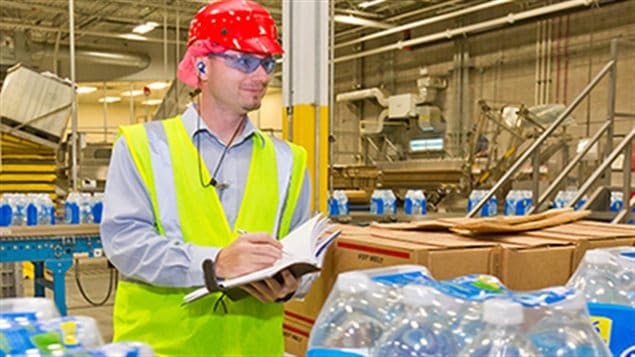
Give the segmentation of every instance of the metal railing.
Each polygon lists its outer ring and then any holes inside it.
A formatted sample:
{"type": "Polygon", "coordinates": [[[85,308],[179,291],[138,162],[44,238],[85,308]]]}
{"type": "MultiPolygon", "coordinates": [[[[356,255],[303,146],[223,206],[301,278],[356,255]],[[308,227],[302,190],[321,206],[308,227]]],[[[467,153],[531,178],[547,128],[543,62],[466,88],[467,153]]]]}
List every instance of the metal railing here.
{"type": "MultiPolygon", "coordinates": [[[[585,87],[555,120],[532,144],[474,207],[468,212],[467,217],[474,217],[497,191],[509,183],[528,159],[532,158],[533,171],[532,180],[533,201],[536,202],[529,212],[532,213],[538,210],[549,200],[569,174],[585,155],[601,137],[605,132],[608,137],[605,150],[603,163],[582,187],[578,191],[577,197],[571,202],[576,202],[579,198],[584,196],[591,186],[605,171],[610,169],[611,158],[615,152],[612,148],[614,121],[615,116],[630,116],[631,114],[615,112],[616,78],[617,74],[618,44],[631,46],[635,46],[635,43],[620,39],[612,39],[610,46],[611,59],[585,87]],[[539,196],[538,172],[540,148],[546,141],[607,74],[609,75],[608,80],[607,117],[605,123],[577,155],[563,170],[543,194],[539,196]]],[[[630,196],[624,196],[624,206],[631,206],[627,202],[630,196]]],[[[628,149],[623,147],[626,140],[619,146],[625,151],[631,151],[630,145],[628,149]]],[[[630,168],[629,170],[628,190],[630,193],[630,168]]],[[[610,180],[610,175],[606,175],[607,185],[610,180]]],[[[620,154],[616,152],[615,157],[620,154]]],[[[627,183],[625,183],[625,193],[626,189],[627,183]]]]}
{"type": "MultiPolygon", "coordinates": [[[[622,152],[624,153],[623,167],[623,206],[611,223],[618,223],[628,215],[630,214],[631,207],[630,200],[631,191],[632,157],[632,143],[635,136],[635,128],[629,133],[589,177],[580,188],[576,196],[568,203],[567,207],[573,207],[575,203],[579,201],[604,172],[611,169],[612,163],[619,157],[622,152]]],[[[585,209],[592,203],[589,199],[581,208],[585,209]]]]}

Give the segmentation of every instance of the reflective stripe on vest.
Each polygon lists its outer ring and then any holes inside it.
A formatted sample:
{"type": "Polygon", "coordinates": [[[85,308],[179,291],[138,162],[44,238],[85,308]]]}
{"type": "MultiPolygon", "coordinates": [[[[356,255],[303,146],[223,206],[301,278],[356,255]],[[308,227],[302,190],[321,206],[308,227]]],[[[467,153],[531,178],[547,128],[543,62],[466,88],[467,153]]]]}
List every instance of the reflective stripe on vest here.
{"type": "MultiPolygon", "coordinates": [[[[282,329],[282,304],[263,304],[251,297],[235,302],[226,300],[228,313],[212,310],[219,293],[184,307],[179,307],[183,295],[193,289],[163,288],[121,281],[118,288],[114,315],[114,340],[139,340],[150,344],[159,354],[178,355],[188,354],[281,355],[283,350],[282,329]]],[[[199,156],[179,117],[159,122],[122,128],[121,132],[125,137],[135,164],[151,198],[158,233],[167,238],[207,246],[227,246],[238,235],[230,229],[215,189],[201,187],[197,171],[199,156]]],[[[252,158],[242,203],[234,227],[255,232],[267,232],[283,236],[288,232],[291,218],[295,209],[306,167],[306,153],[302,148],[262,135],[254,135],[252,141],[252,158]]],[[[209,171],[203,169],[204,183],[209,181],[209,171]]]]}

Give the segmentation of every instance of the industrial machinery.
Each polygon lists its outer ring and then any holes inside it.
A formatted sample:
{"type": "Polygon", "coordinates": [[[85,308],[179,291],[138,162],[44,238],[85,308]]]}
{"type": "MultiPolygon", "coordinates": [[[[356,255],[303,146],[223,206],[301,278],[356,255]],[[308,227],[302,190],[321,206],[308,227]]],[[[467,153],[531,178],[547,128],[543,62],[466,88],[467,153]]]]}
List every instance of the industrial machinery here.
{"type": "Polygon", "coordinates": [[[353,196],[352,201],[367,201],[375,187],[383,187],[395,190],[399,198],[409,189],[418,188],[426,190],[429,194],[428,203],[433,205],[439,202],[448,192],[456,190],[464,175],[464,159],[450,158],[445,149],[446,122],[438,103],[438,93],[447,87],[446,80],[429,74],[426,68],[422,68],[417,83],[418,92],[386,96],[378,87],[337,94],[336,102],[355,102],[366,99],[374,100],[382,108],[377,116],[371,119],[361,120],[359,124],[363,149],[362,153],[368,164],[359,166],[334,166],[331,170],[334,188],[353,190],[348,192],[353,196]]]}
{"type": "Polygon", "coordinates": [[[19,262],[28,261],[33,262],[35,269],[34,290],[35,296],[45,297],[45,288],[51,289],[54,294],[54,300],[61,314],[66,315],[67,309],[65,295],[65,273],[73,266],[73,258],[102,256],[103,252],[99,232],[99,225],[60,225],[48,226],[0,227],[0,262],[19,262]],[[53,279],[48,281],[45,276],[45,268],[51,271],[53,279]]]}
{"type": "MultiPolygon", "coordinates": [[[[466,165],[466,174],[470,177],[469,190],[492,186],[509,168],[520,155],[566,108],[560,104],[549,104],[527,107],[521,104],[499,103],[495,105],[484,100],[478,102],[480,110],[479,116],[468,135],[469,141],[469,149],[466,165]]],[[[564,155],[562,162],[567,161],[569,147],[573,139],[566,129],[570,125],[575,124],[574,118],[569,116],[560,130],[553,134],[541,149],[537,158],[540,168],[539,173],[547,182],[557,171],[549,165],[547,160],[559,151],[564,155]]],[[[533,172],[529,163],[526,168],[520,171],[514,182],[518,184],[524,181],[528,181],[533,172]]],[[[503,197],[506,193],[508,189],[501,192],[503,197]]]]}
{"type": "MultiPolygon", "coordinates": [[[[422,68],[417,84],[420,92],[387,96],[378,88],[372,88],[337,94],[337,102],[351,102],[369,99],[377,102],[382,111],[375,118],[359,120],[363,146],[362,153],[366,160],[366,165],[334,166],[330,169],[334,188],[347,190],[354,203],[366,202],[375,188],[390,188],[401,198],[408,189],[424,189],[428,197],[428,204],[432,210],[447,197],[466,196],[474,189],[490,186],[500,178],[524,149],[532,143],[564,110],[564,105],[550,104],[528,107],[521,104],[498,103],[494,104],[479,100],[480,113],[467,137],[469,149],[464,157],[453,157],[445,150],[446,122],[438,105],[438,93],[446,87],[445,80],[430,75],[422,68]]],[[[558,173],[547,160],[556,152],[562,152],[562,162],[566,162],[572,139],[567,132],[567,126],[576,122],[569,116],[563,128],[550,138],[536,158],[542,166],[539,174],[548,179],[549,172],[558,173]]],[[[529,179],[534,172],[528,164],[527,169],[520,172],[515,183],[526,181],[529,187],[529,179]]]]}

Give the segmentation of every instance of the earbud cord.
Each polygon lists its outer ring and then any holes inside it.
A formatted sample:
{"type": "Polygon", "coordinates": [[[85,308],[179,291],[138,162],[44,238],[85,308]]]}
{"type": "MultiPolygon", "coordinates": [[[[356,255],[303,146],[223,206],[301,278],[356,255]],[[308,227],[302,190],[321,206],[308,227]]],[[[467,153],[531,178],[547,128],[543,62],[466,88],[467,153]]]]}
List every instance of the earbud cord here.
{"type": "MultiPolygon", "coordinates": [[[[199,181],[202,187],[205,188],[211,186],[216,187],[217,183],[216,176],[227,153],[239,131],[241,130],[246,119],[248,115],[244,115],[239,124],[236,128],[230,140],[225,147],[218,162],[215,167],[209,183],[205,184],[202,175],[202,154],[200,150],[200,125],[201,121],[200,108],[200,90],[199,95],[197,99],[197,120],[196,141],[196,145],[198,156],[198,167],[199,181]]],[[[200,86],[200,77],[199,79],[199,88],[200,86]]]]}

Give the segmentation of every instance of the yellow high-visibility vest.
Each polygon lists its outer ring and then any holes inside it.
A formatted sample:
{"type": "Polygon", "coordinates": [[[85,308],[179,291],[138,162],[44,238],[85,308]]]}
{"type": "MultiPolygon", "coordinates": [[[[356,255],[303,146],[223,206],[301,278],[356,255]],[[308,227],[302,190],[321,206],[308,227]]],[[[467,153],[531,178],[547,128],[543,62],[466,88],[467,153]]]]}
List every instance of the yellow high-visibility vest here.
{"type": "MultiPolygon", "coordinates": [[[[287,235],[300,192],[306,166],[306,151],[301,147],[288,143],[293,161],[287,187],[279,187],[278,160],[273,140],[265,135],[253,135],[251,163],[243,198],[233,232],[230,227],[214,187],[202,188],[198,174],[199,156],[179,117],[162,121],[165,136],[157,143],[148,141],[148,125],[134,125],[121,128],[120,133],[126,140],[133,160],[151,198],[158,233],[165,237],[165,231],[161,221],[157,196],[162,194],[162,187],[155,187],[153,168],[171,167],[176,198],[178,221],[184,241],[202,246],[226,247],[238,236],[237,228],[253,232],[266,232],[273,235],[276,225],[279,238],[287,235]],[[153,145],[168,145],[170,156],[159,158],[150,153],[153,145]],[[285,197],[283,209],[278,209],[281,197],[285,197]],[[281,190],[285,190],[286,195],[280,195],[281,190]]],[[[195,288],[180,288],[160,287],[128,281],[119,281],[114,310],[114,341],[139,341],[147,343],[160,355],[188,356],[233,355],[270,355],[281,356],[284,351],[282,329],[283,305],[275,303],[264,304],[250,296],[237,302],[225,298],[227,312],[220,308],[214,311],[213,307],[220,294],[214,294],[185,306],[180,306],[184,296],[195,288]]],[[[203,182],[210,182],[210,173],[203,168],[203,182]]]]}

